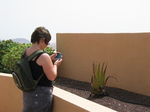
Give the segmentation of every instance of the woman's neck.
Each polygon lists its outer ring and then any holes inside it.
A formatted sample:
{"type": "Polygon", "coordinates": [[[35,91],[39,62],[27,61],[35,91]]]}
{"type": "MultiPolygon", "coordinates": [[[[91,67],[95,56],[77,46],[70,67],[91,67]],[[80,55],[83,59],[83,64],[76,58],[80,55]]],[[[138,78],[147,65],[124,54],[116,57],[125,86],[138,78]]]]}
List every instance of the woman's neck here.
{"type": "Polygon", "coordinates": [[[40,44],[34,44],[30,47],[36,50],[40,50],[41,49],[39,45],[40,44]]]}

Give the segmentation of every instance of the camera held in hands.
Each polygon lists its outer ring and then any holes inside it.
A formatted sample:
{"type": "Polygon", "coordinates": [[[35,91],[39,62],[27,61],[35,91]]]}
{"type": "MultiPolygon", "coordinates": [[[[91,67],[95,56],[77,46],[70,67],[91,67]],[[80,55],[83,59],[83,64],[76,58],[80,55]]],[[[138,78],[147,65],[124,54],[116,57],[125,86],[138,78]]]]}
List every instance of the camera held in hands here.
{"type": "Polygon", "coordinates": [[[62,58],[62,53],[57,53],[57,57],[56,55],[55,59],[58,60],[62,58]]]}

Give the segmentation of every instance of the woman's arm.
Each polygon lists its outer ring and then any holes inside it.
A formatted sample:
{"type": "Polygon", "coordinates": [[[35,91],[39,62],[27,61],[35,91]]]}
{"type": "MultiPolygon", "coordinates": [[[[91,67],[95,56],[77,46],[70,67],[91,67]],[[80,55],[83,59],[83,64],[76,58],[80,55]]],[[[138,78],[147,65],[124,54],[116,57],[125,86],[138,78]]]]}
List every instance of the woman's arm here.
{"type": "Polygon", "coordinates": [[[41,65],[45,74],[46,74],[47,78],[52,81],[56,79],[55,78],[57,77],[57,67],[60,66],[60,65],[62,61],[62,59],[58,60],[55,61],[54,64],[53,64],[50,56],[46,53],[45,53],[41,55],[37,61],[37,64],[41,65]]]}

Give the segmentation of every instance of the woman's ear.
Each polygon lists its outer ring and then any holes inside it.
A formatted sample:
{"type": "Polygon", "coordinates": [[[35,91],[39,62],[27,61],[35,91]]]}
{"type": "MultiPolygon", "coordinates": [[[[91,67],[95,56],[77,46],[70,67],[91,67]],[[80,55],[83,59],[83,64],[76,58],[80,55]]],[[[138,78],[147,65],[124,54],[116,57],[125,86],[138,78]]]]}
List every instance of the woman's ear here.
{"type": "Polygon", "coordinates": [[[42,44],[44,42],[45,44],[45,38],[41,38],[40,41],[42,44]]]}

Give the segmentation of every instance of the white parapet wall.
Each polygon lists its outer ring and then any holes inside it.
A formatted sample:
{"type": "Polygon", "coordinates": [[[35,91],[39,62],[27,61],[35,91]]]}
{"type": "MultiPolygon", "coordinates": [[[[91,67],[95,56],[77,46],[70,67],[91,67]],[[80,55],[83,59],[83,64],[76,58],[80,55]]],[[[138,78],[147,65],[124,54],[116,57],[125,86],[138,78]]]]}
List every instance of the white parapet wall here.
{"type": "MultiPolygon", "coordinates": [[[[56,87],[54,87],[54,92],[53,90],[54,98],[54,111],[52,112],[116,112],[113,110],[108,108],[93,102],[86,99],[82,98],[78,96],[63,90],[56,87]]],[[[0,97],[0,112],[21,112],[23,106],[22,103],[22,91],[19,90],[15,85],[12,78],[12,75],[8,74],[0,73],[0,90],[1,88],[0,97]]]]}

